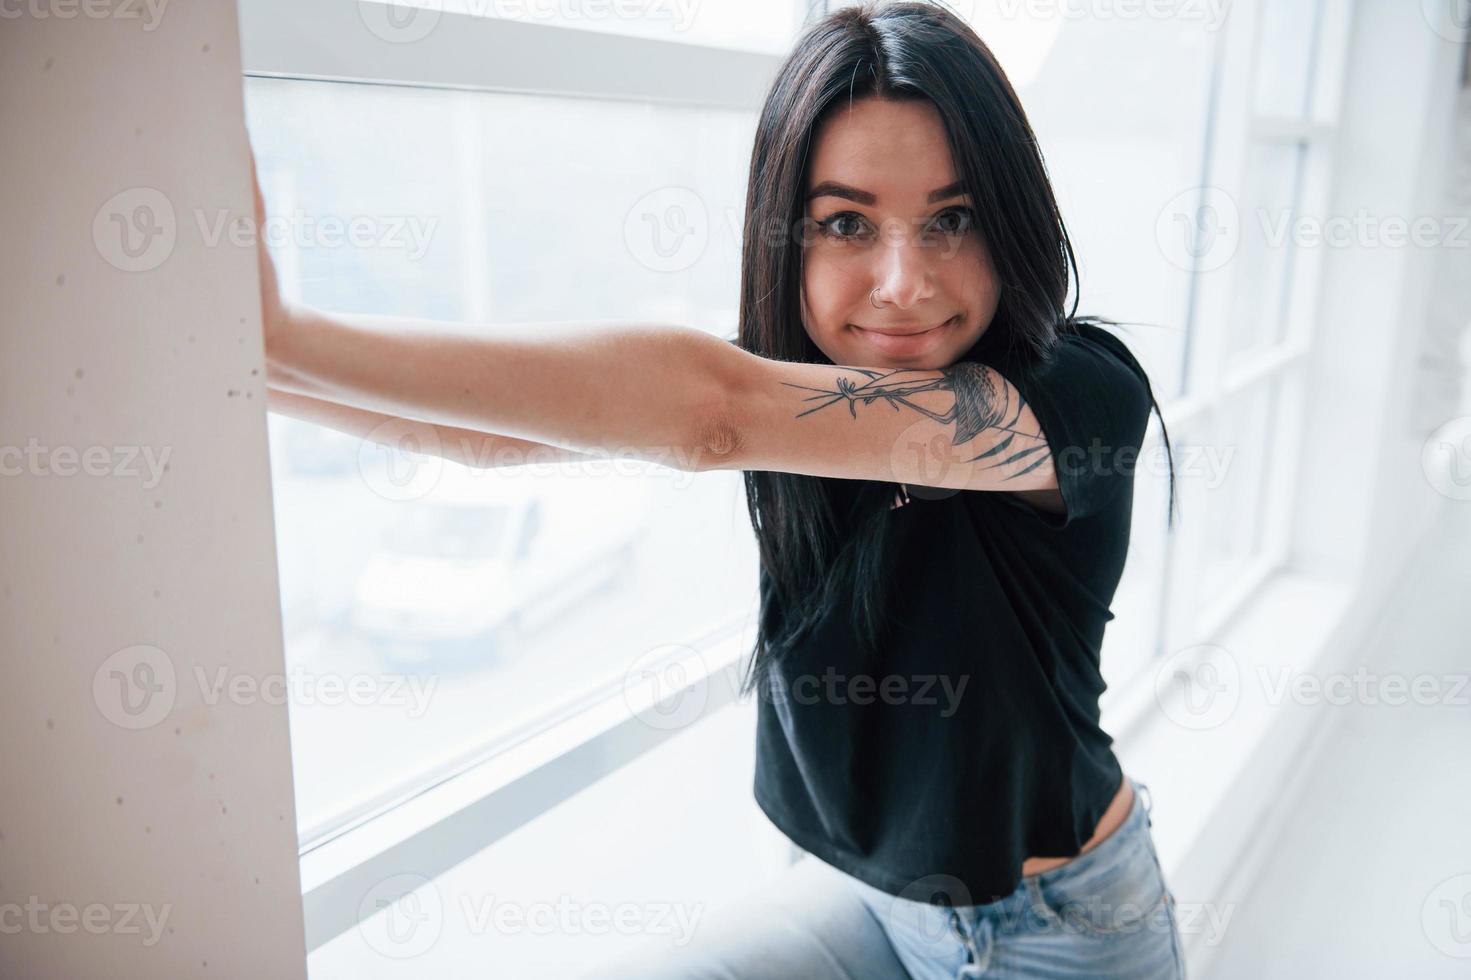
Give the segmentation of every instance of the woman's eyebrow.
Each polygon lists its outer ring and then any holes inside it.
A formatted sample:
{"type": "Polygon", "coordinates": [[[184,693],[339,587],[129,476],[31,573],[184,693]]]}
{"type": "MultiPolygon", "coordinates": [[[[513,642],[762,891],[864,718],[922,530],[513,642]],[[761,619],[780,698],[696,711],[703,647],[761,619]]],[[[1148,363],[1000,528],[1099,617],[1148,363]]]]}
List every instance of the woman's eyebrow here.
{"type": "MultiPolygon", "coordinates": [[[[873,193],[849,186],[836,181],[828,180],[815,185],[807,195],[808,201],[823,196],[831,196],[846,199],[868,206],[873,205],[877,199],[873,193]]],[[[932,191],[927,196],[927,201],[931,204],[964,194],[964,182],[959,180],[932,191]]]]}

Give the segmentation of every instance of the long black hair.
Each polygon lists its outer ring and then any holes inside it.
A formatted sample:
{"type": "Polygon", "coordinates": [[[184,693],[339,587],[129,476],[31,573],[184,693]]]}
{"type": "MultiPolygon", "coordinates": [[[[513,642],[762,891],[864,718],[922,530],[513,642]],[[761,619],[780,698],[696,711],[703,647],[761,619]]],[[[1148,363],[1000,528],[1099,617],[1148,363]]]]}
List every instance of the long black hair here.
{"type": "MultiPolygon", "coordinates": [[[[746,197],[737,344],[750,352],[781,360],[832,363],[810,339],[801,321],[802,251],[790,232],[802,224],[811,137],[830,109],[863,97],[929,100],[943,119],[953,163],[973,202],[977,228],[985,237],[1001,290],[995,315],[983,336],[990,347],[1001,343],[1004,354],[1033,362],[1049,357],[1063,332],[1076,332],[1080,323],[1114,323],[1098,317],[1078,317],[1076,294],[1070,311],[1064,309],[1070,284],[1078,275],[1074,252],[1057,205],[1040,149],[1016,93],[989,49],[961,18],[935,3],[872,0],[831,14],[807,28],[777,74],[758,119],[746,197]]],[[[760,552],[760,609],[756,644],[740,693],[749,694],[842,596],[850,597],[853,625],[865,655],[873,657],[887,634],[886,597],[887,513],[897,487],[890,482],[839,480],[779,472],[743,471],[748,508],[760,552]]],[[[1170,513],[1173,521],[1174,473],[1170,466],[1170,513]]]]}

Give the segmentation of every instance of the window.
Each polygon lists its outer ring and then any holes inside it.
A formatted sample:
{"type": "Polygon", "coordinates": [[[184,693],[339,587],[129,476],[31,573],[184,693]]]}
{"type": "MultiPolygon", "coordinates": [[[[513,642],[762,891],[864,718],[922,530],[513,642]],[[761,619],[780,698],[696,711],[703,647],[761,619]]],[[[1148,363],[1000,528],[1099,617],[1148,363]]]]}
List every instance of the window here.
{"type": "Polygon", "coordinates": [[[1183,526],[1170,543],[1170,598],[1162,636],[1167,652],[1210,638],[1287,558],[1285,515],[1292,499],[1307,359],[1310,353],[1321,251],[1303,232],[1322,216],[1332,169],[1331,147],[1336,106],[1322,94],[1336,91],[1349,9],[1342,0],[1297,0],[1235,7],[1230,42],[1248,56],[1225,59],[1218,110],[1223,131],[1240,139],[1220,139],[1212,153],[1202,197],[1210,200],[1224,231],[1198,262],[1187,370],[1189,396],[1170,415],[1190,462],[1182,488],[1183,526]]]}
{"type": "MultiPolygon", "coordinates": [[[[616,690],[635,663],[663,648],[701,648],[740,627],[755,603],[756,559],[739,473],[697,474],[615,458],[579,466],[536,463],[480,469],[359,441],[296,419],[270,416],[288,661],[306,677],[343,677],[366,686],[364,703],[298,698],[291,711],[300,833],[306,848],[461,770],[601,691],[616,690]],[[422,682],[388,695],[400,677],[422,682]]],[[[754,106],[736,107],[277,77],[247,77],[246,110],[270,222],[266,230],[287,296],[323,309],[485,323],[621,318],[687,323],[723,336],[734,332],[745,172],[754,125],[754,106]]],[[[609,64],[617,65],[622,45],[649,43],[608,37],[609,64]]],[[[735,22],[701,8],[705,26],[735,22]]],[[[791,31],[792,13],[761,31],[791,31]]]]}
{"type": "MultiPolygon", "coordinates": [[[[567,6],[476,2],[342,5],[322,0],[248,0],[242,7],[248,120],[270,213],[285,219],[271,242],[286,293],[321,308],[495,324],[581,318],[640,318],[689,324],[725,336],[735,329],[744,185],[757,107],[801,23],[835,4],[706,2],[693,23],[575,19],[567,6]]],[[[1298,222],[1321,211],[1332,169],[1333,102],[1349,10],[1345,0],[1239,3],[1210,21],[1212,5],[1178,5],[1083,18],[1067,5],[955,4],[1002,60],[1036,128],[1080,264],[1082,312],[1113,318],[1151,376],[1172,434],[1182,522],[1166,534],[1167,476],[1158,426],[1152,424],[1139,464],[1130,555],[1105,641],[1104,676],[1112,693],[1135,683],[1158,656],[1209,637],[1286,558],[1282,524],[1293,489],[1321,254],[1298,245],[1298,222]]],[[[660,651],[724,649],[753,621],[757,561],[738,474],[637,467],[633,473],[536,464],[481,470],[357,441],[286,417],[270,418],[288,661],[312,673],[433,679],[414,699],[336,707],[294,700],[291,714],[303,851],[325,845],[580,713],[660,651]]],[[[344,889],[308,875],[309,943],[316,950],[345,928],[344,889]]],[[[573,759],[555,768],[565,798],[628,762],[600,742],[597,766],[573,759]]]]}

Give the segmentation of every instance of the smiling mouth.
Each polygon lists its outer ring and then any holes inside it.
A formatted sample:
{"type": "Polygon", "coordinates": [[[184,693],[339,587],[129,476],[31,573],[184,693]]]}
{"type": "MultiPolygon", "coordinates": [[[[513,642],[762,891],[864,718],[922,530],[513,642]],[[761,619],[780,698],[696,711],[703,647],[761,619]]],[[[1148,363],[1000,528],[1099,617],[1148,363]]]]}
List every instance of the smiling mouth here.
{"type": "Polygon", "coordinates": [[[915,337],[935,331],[955,323],[959,317],[959,313],[940,323],[927,327],[908,326],[888,328],[874,328],[866,327],[856,324],[850,324],[856,329],[869,333],[887,337],[915,337]]]}

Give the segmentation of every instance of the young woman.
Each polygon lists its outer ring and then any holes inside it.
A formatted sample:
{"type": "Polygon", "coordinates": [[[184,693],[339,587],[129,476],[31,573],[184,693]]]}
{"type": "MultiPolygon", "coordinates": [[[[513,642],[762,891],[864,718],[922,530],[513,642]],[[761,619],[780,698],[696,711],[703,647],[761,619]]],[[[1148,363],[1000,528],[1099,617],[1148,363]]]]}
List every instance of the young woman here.
{"type": "Polygon", "coordinates": [[[1077,268],[1036,141],[1015,92],[987,48],[965,23],[938,5],[895,2],[839,10],[805,32],[779,74],[760,114],[747,191],[739,334],[735,345],[695,329],[634,323],[546,324],[480,329],[363,317],[334,317],[283,303],[266,253],[261,258],[271,408],[361,433],[397,416],[433,426],[447,455],[539,447],[569,457],[615,449],[698,470],[741,469],[761,557],[759,633],[742,692],[759,692],[756,800],[777,827],[836,874],[830,913],[785,930],[686,947],[678,960],[631,970],[641,977],[1183,977],[1172,895],[1158,866],[1141,785],[1124,774],[1099,723],[1099,647],[1127,550],[1136,457],[1155,401],[1146,375],[1120,339],[1064,304],[1077,268]],[[880,936],[889,956],[860,955],[880,936]]]}

